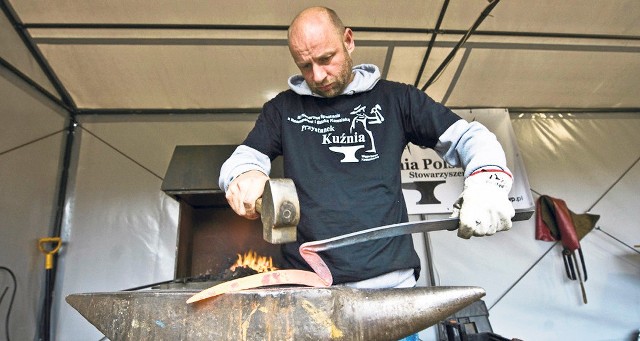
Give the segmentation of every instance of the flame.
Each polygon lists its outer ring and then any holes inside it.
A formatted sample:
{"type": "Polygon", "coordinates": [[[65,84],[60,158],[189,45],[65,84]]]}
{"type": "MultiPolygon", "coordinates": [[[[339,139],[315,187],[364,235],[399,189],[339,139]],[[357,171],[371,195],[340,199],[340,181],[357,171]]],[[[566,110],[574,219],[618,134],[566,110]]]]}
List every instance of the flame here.
{"type": "Polygon", "coordinates": [[[264,256],[258,256],[256,252],[252,250],[246,251],[244,255],[238,254],[238,258],[236,262],[229,268],[232,272],[238,267],[247,267],[253,269],[259,273],[273,271],[278,270],[278,268],[273,265],[273,261],[272,257],[264,256]]]}

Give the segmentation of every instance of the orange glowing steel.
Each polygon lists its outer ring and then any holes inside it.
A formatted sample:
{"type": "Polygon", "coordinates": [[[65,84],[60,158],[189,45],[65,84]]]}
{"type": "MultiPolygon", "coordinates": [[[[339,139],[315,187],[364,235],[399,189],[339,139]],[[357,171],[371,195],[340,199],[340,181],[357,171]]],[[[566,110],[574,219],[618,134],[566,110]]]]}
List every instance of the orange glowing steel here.
{"type": "Polygon", "coordinates": [[[273,265],[273,261],[272,257],[262,256],[258,256],[255,251],[249,250],[242,255],[238,254],[238,258],[235,264],[230,267],[230,270],[233,271],[238,267],[245,267],[253,269],[259,273],[273,271],[278,270],[278,268],[273,265]]]}

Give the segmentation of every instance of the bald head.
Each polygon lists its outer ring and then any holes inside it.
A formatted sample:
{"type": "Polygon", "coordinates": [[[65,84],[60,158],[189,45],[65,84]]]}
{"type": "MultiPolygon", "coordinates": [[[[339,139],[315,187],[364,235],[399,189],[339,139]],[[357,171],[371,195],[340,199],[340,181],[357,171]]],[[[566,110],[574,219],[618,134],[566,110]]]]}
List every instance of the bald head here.
{"type": "Polygon", "coordinates": [[[288,38],[291,37],[292,32],[296,32],[310,26],[317,26],[330,27],[334,29],[336,34],[341,35],[344,33],[345,29],[344,25],[335,11],[326,7],[310,7],[299,13],[293,20],[288,31],[288,38]]]}
{"type": "Polygon", "coordinates": [[[323,7],[311,7],[300,12],[293,20],[288,31],[288,37],[289,49],[294,61],[300,70],[309,88],[316,94],[326,97],[334,97],[340,94],[353,79],[351,54],[355,46],[351,29],[345,27],[340,19],[333,10],[323,7]]]}

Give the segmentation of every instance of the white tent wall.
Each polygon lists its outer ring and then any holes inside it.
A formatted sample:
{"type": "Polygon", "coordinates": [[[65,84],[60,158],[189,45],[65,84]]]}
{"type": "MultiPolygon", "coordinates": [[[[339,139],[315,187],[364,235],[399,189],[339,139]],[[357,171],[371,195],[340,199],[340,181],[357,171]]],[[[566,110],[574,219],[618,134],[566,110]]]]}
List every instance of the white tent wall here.
{"type": "Polygon", "coordinates": [[[45,259],[38,249],[38,239],[50,236],[54,227],[57,208],[58,182],[60,175],[60,162],[65,140],[65,114],[46,99],[5,69],[0,67],[0,118],[2,125],[0,138],[0,211],[0,272],[0,340],[6,340],[8,329],[11,340],[30,340],[35,338],[42,308],[42,298],[45,281],[45,259]],[[9,270],[16,276],[17,286],[13,281],[9,270]],[[10,314],[8,328],[6,322],[10,314]]]}
{"type": "MultiPolygon", "coordinates": [[[[591,208],[590,212],[601,215],[598,227],[582,240],[589,278],[585,284],[589,303],[582,304],[578,282],[566,279],[558,245],[535,240],[533,219],[515,224],[512,231],[487,238],[478,238],[467,241],[457,238],[454,233],[430,233],[437,285],[478,285],[487,291],[485,301],[490,310],[490,321],[496,333],[526,340],[629,340],[636,335],[640,318],[640,254],[606,235],[603,230],[630,245],[637,244],[638,209],[634,198],[640,187],[638,156],[640,120],[629,114],[584,114],[580,115],[512,115],[512,121],[534,194],[549,194],[564,199],[573,212],[582,213],[591,208]]],[[[245,121],[221,121],[212,116],[203,115],[198,117],[145,118],[133,116],[116,118],[111,121],[92,119],[81,122],[78,162],[69,196],[69,215],[63,236],[67,242],[59,271],[56,335],[59,340],[99,340],[101,334],[62,300],[69,293],[118,290],[172,278],[175,235],[178,214],[175,202],[159,191],[174,145],[239,143],[254,123],[251,118],[245,121]]]]}

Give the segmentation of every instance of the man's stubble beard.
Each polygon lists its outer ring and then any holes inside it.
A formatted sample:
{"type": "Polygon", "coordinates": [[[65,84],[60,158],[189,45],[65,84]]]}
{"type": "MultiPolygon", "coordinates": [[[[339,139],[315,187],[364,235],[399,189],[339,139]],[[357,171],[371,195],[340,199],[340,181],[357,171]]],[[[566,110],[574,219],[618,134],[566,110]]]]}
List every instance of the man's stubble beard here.
{"type": "Polygon", "coordinates": [[[352,75],[353,62],[345,48],[344,54],[345,53],[347,57],[345,60],[344,66],[340,72],[339,77],[334,80],[334,87],[328,92],[321,91],[318,86],[315,86],[314,92],[324,97],[328,98],[335,97],[341,94],[351,81],[352,75]]]}

